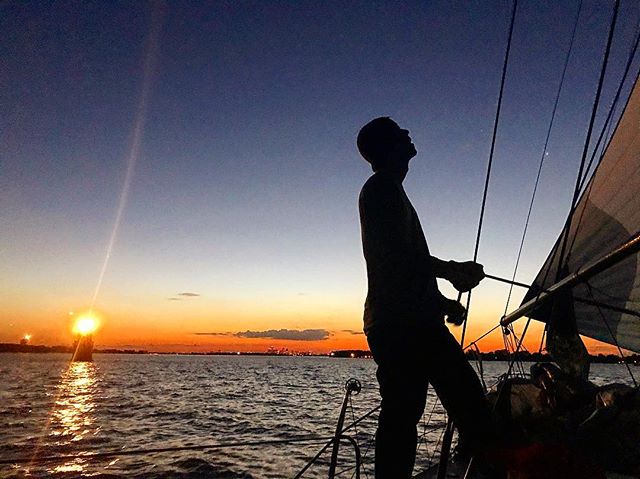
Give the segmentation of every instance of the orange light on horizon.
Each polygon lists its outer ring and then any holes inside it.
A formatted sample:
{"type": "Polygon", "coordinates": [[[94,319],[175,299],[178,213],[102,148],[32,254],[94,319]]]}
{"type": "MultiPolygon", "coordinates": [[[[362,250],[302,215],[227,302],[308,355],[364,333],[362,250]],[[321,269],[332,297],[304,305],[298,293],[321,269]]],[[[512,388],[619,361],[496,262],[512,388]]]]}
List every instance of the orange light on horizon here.
{"type": "Polygon", "coordinates": [[[84,315],[77,319],[74,325],[73,330],[74,334],[85,336],[93,334],[97,329],[99,325],[97,318],[90,313],[84,315]]]}

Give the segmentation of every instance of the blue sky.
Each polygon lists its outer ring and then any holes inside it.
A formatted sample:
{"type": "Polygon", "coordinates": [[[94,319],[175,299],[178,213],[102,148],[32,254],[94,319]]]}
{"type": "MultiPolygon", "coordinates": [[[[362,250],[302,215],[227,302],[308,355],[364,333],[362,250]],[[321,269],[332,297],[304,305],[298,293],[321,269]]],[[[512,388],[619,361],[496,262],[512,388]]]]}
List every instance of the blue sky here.
{"type": "MultiPolygon", "coordinates": [[[[388,115],[410,130],[418,150],[405,186],[420,216],[433,254],[444,258],[469,259],[472,255],[511,7],[510,2],[301,2],[64,2],[46,5],[36,2],[7,2],[0,16],[0,54],[4,60],[0,96],[5,112],[0,120],[2,184],[2,296],[0,315],[14,325],[0,330],[0,340],[10,339],[23,329],[87,306],[95,288],[120,199],[144,75],[145,43],[153,26],[159,27],[157,64],[152,72],[141,147],[120,227],[96,305],[116,317],[136,316],[143,325],[161,318],[185,333],[197,327],[227,328],[222,316],[230,311],[244,311],[236,329],[251,329],[267,308],[276,308],[263,329],[319,327],[359,328],[366,282],[356,205],[358,191],[370,172],[358,155],[353,142],[360,126],[375,116],[388,115]],[[211,301],[197,310],[167,312],[167,298],[181,291],[195,291],[211,301]]],[[[578,4],[577,2],[519,2],[479,259],[490,273],[510,277],[578,4]]],[[[568,210],[605,43],[612,2],[584,1],[583,7],[518,279],[532,280],[557,235],[568,210]]],[[[623,0],[602,105],[608,108],[635,32],[639,14],[637,3],[623,0]]],[[[504,307],[506,288],[486,281],[476,294],[485,311],[482,322],[504,307]]]]}

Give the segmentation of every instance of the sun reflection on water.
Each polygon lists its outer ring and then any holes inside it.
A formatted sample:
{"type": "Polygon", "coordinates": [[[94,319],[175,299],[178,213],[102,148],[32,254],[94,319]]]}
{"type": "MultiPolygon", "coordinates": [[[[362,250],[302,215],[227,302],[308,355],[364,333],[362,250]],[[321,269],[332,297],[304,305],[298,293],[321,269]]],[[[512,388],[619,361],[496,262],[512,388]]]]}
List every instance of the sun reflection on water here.
{"type": "MultiPolygon", "coordinates": [[[[96,423],[94,412],[96,406],[95,400],[98,384],[98,370],[93,362],[72,362],[63,374],[57,389],[56,399],[52,413],[49,434],[49,442],[64,449],[79,443],[91,436],[98,434],[99,428],[96,423]]],[[[86,466],[86,461],[80,456],[74,459],[58,465],[51,469],[51,473],[72,472],[83,472],[86,466]]]]}

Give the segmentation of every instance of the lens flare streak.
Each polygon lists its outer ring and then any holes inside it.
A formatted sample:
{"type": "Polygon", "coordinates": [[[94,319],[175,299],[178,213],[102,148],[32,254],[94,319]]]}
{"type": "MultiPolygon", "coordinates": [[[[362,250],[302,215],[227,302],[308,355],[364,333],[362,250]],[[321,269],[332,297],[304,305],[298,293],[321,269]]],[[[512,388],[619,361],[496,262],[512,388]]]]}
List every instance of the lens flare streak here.
{"type": "Polygon", "coordinates": [[[111,234],[108,243],[105,256],[91,302],[91,309],[93,309],[101,288],[123,216],[140,151],[147,116],[148,104],[152,81],[156,68],[159,51],[159,39],[162,27],[163,8],[154,8],[152,15],[151,26],[145,48],[144,70],[141,95],[138,103],[130,147],[128,156],[126,173],[111,234]]]}

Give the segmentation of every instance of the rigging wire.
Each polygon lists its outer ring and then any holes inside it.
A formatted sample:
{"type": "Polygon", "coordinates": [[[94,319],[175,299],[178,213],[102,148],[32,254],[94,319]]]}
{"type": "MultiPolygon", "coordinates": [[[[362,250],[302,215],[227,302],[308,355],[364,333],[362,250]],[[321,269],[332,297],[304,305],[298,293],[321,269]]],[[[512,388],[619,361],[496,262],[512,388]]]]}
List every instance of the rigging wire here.
{"type": "Polygon", "coordinates": [[[486,394],[488,390],[484,377],[484,367],[482,358],[480,350],[477,344],[473,343],[473,351],[476,358],[476,365],[477,372],[485,394],[486,394]]]}
{"type": "Polygon", "coordinates": [[[446,427],[442,428],[442,429],[438,439],[433,449],[433,451],[428,461],[432,464],[435,462],[435,458],[438,450],[438,447],[442,441],[444,435],[447,428],[446,427]]]}
{"type": "Polygon", "coordinates": [[[505,316],[507,313],[522,252],[535,199],[543,165],[547,154],[547,149],[551,133],[553,127],[560,98],[566,75],[567,69],[573,48],[576,33],[583,4],[581,0],[576,14],[573,29],[564,63],[560,80],[555,98],[551,116],[544,143],[531,198],[518,251],[513,273],[504,312],[505,316]]]}
{"type": "Polygon", "coordinates": [[[418,444],[415,450],[419,449],[423,441],[424,441],[426,445],[426,433],[435,430],[438,426],[433,426],[429,429],[426,428],[431,424],[431,420],[439,403],[439,398],[436,394],[433,406],[431,410],[427,419],[425,420],[423,414],[423,430],[420,436],[418,444]]]}
{"type": "MultiPolygon", "coordinates": [[[[516,361],[517,354],[521,347],[527,331],[529,326],[531,322],[531,318],[529,316],[526,323],[521,336],[518,342],[516,349],[510,362],[509,361],[509,366],[507,371],[504,377],[510,377],[513,369],[514,364],[516,361]]],[[[498,392],[498,396],[494,405],[493,410],[494,411],[500,399],[501,394],[504,388],[499,388],[498,392]]]]}
{"type": "MultiPolygon", "coordinates": [[[[640,41],[640,20],[639,18],[637,29],[636,38],[630,51],[621,80],[619,84],[615,95],[599,136],[586,169],[580,185],[580,190],[582,190],[586,181],[589,176],[588,173],[595,159],[597,150],[603,139],[607,137],[604,133],[606,129],[611,127],[612,123],[612,119],[624,85],[636,54],[640,41]]],[[[599,160],[601,160],[604,153],[600,153],[599,160]]],[[[604,142],[603,145],[607,143],[609,142],[604,142]]]]}
{"type": "MultiPolygon", "coordinates": [[[[508,63],[510,53],[518,1],[514,0],[512,8],[510,25],[502,72],[496,112],[493,129],[491,145],[487,167],[483,194],[478,225],[475,246],[474,250],[473,261],[476,262],[478,255],[480,241],[489,185],[497,135],[497,131],[501,109],[508,63]]],[[[466,331],[467,321],[464,320],[460,343],[463,348],[466,331]]],[[[466,305],[467,315],[469,311],[471,300],[471,291],[468,292],[466,305]]],[[[461,297],[461,294],[459,294],[458,301],[461,297]]]]}
{"type": "MultiPolygon", "coordinates": [[[[360,447],[358,439],[359,433],[357,426],[355,414],[353,404],[352,396],[350,394],[349,396],[349,406],[352,418],[352,424],[354,424],[355,436],[354,438],[358,447],[360,447]]],[[[352,476],[350,477],[352,478],[356,475],[357,469],[357,465],[356,463],[355,469],[352,476]]],[[[364,473],[366,478],[368,479],[368,476],[365,469],[364,473]]],[[[367,452],[369,449],[369,447],[367,447],[367,452]]],[[[340,474],[339,472],[337,475],[340,474]]]]}
{"type": "MultiPolygon", "coordinates": [[[[629,298],[624,298],[612,295],[603,289],[602,288],[591,285],[590,285],[593,290],[597,292],[600,296],[604,296],[609,300],[619,302],[625,302],[629,300],[629,298]]],[[[600,301],[597,302],[600,303],[600,301]]]]}
{"type": "Polygon", "coordinates": [[[545,341],[547,330],[546,326],[543,330],[541,337],[540,345],[539,346],[538,353],[542,353],[545,342],[545,341]]]}
{"type": "MultiPolygon", "coordinates": [[[[366,478],[368,479],[367,469],[366,468],[365,461],[366,457],[372,446],[375,442],[375,434],[373,434],[369,440],[368,440],[364,454],[362,455],[361,462],[362,471],[363,471],[366,478]]],[[[336,476],[342,473],[347,471],[347,470],[356,469],[356,465],[354,465],[342,470],[336,474],[336,476]]],[[[355,470],[354,471],[351,477],[352,478],[355,476],[356,472],[355,470]]]]}
{"type": "Polygon", "coordinates": [[[493,327],[471,342],[467,345],[468,346],[463,347],[463,352],[464,351],[472,346],[477,344],[480,341],[492,333],[497,329],[501,327],[501,326],[502,325],[498,324],[497,325],[493,327]]]}
{"type": "Polygon", "coordinates": [[[318,452],[314,457],[310,459],[307,463],[294,477],[294,479],[299,479],[315,462],[324,452],[327,449],[332,445],[335,440],[336,436],[342,436],[344,433],[376,412],[381,408],[380,404],[359,418],[357,421],[353,422],[348,426],[342,429],[339,434],[337,434],[330,438],[318,452]]]}
{"type": "MultiPolygon", "coordinates": [[[[497,134],[497,130],[500,116],[501,109],[507,70],[510,53],[518,1],[514,0],[512,6],[510,23],[508,36],[501,77],[500,86],[493,128],[491,144],[484,186],[474,250],[473,261],[477,261],[478,253],[487,198],[497,134]]],[[[445,431],[452,431],[453,424],[449,416],[447,426],[443,430],[441,438],[443,443],[440,460],[441,463],[438,472],[438,477],[442,477],[442,471],[446,471],[446,462],[443,458],[448,455],[451,444],[451,437],[448,436],[443,438],[445,431]]],[[[460,340],[460,346],[464,349],[464,344],[467,326],[467,320],[464,320],[460,340]]],[[[468,318],[472,295],[470,290],[467,295],[466,305],[467,317],[468,318]]],[[[462,294],[460,291],[457,298],[458,302],[461,300],[462,294]]]]}
{"type": "MultiPolygon", "coordinates": [[[[625,357],[621,347],[620,346],[615,335],[608,322],[599,305],[596,304],[597,309],[601,318],[607,329],[614,343],[618,350],[620,357],[621,357],[636,388],[639,386],[635,378],[629,365],[625,359],[625,357]]],[[[585,283],[587,287],[589,294],[595,302],[595,298],[590,284],[587,280],[585,283]]]]}
{"type": "MultiPolygon", "coordinates": [[[[583,191],[583,197],[589,197],[593,183],[591,180],[585,191],[583,189],[587,179],[589,171],[596,156],[597,151],[603,138],[608,136],[608,132],[611,127],[613,115],[623,87],[628,75],[640,42],[640,31],[639,31],[628,58],[623,75],[617,89],[615,96],[604,124],[591,156],[589,163],[586,168],[580,186],[580,191],[583,191]]],[[[571,251],[575,243],[585,210],[583,209],[580,214],[569,249],[571,251]]],[[[594,178],[599,165],[603,158],[609,143],[603,141],[601,154],[598,157],[598,163],[590,179],[594,178]]],[[[636,82],[640,74],[640,68],[636,76],[636,82]]],[[[637,25],[640,30],[640,18],[637,25]]],[[[618,118],[618,124],[622,117],[618,118]]],[[[567,237],[569,233],[567,230],[567,237]]]]}
{"type": "MultiPolygon", "coordinates": [[[[494,154],[497,134],[497,130],[500,116],[506,76],[510,53],[518,1],[519,0],[513,0],[509,30],[501,77],[500,86],[493,128],[491,144],[484,186],[474,250],[473,261],[477,262],[479,247],[486,204],[494,154]]],[[[451,436],[448,435],[449,431],[453,432],[453,424],[449,416],[447,426],[442,430],[442,435],[438,442],[443,441],[442,449],[440,459],[440,466],[438,470],[438,477],[442,477],[446,472],[446,457],[448,456],[451,443],[451,436]]],[[[467,324],[467,320],[464,320],[460,340],[460,344],[461,348],[465,349],[464,343],[466,334],[467,324]]],[[[468,318],[472,295],[470,290],[467,295],[466,305],[467,317],[468,318]]],[[[457,298],[458,302],[461,300],[462,294],[460,291],[457,298]]],[[[434,449],[434,454],[437,447],[437,443],[434,449]]]]}
{"type": "MultiPolygon", "coordinates": [[[[513,343],[516,347],[514,349],[514,359],[516,362],[517,370],[517,374],[521,376],[525,376],[526,374],[524,366],[522,360],[519,359],[518,354],[517,345],[519,340],[520,340],[517,335],[512,325],[509,325],[512,327],[513,343]]],[[[522,348],[525,352],[529,352],[522,340],[522,348]]],[[[524,340],[524,336],[520,339],[524,340]]]]}
{"type": "MultiPolygon", "coordinates": [[[[514,331],[512,331],[512,333],[514,337],[514,343],[515,341],[516,345],[519,340],[517,333],[514,331]]],[[[522,344],[522,348],[524,351],[529,353],[529,351],[526,346],[527,345],[522,344]]],[[[511,324],[510,326],[512,326],[511,324]]]]}
{"type": "Polygon", "coordinates": [[[524,368],[521,361],[518,360],[517,355],[517,350],[518,338],[516,334],[512,324],[511,324],[503,328],[503,339],[505,346],[505,350],[512,356],[514,361],[516,361],[517,375],[524,376],[525,374],[524,368]]]}
{"type": "MultiPolygon", "coordinates": [[[[573,195],[570,211],[566,222],[567,228],[570,227],[572,218],[576,208],[579,196],[581,183],[583,174],[596,115],[598,108],[606,71],[607,69],[609,56],[619,10],[619,0],[615,0],[612,17],[609,28],[608,37],[597,87],[586,137],[573,195]]],[[[567,263],[565,256],[569,233],[567,229],[562,242],[559,258],[559,266],[556,272],[556,281],[560,281],[560,276],[563,269],[562,266],[567,263]]]]}
{"type": "MultiPolygon", "coordinates": [[[[585,190],[585,184],[589,176],[589,172],[596,157],[598,157],[598,162],[590,178],[593,179],[608,147],[609,141],[602,142],[603,138],[608,138],[609,131],[612,126],[614,114],[624,85],[628,76],[640,42],[640,19],[639,17],[636,28],[635,39],[629,53],[622,76],[600,133],[593,149],[590,160],[585,169],[582,177],[578,176],[574,198],[582,191],[582,197],[589,197],[593,183],[591,180],[585,190]],[[600,155],[597,155],[598,149],[602,145],[600,155]]],[[[575,227],[571,243],[566,251],[572,251],[579,232],[580,228],[586,209],[582,209],[575,227]]],[[[565,247],[570,233],[572,218],[577,207],[577,201],[576,204],[572,204],[571,210],[565,226],[566,232],[563,242],[563,248],[565,247]]],[[[549,325],[545,324],[539,350],[542,351],[543,342],[549,325]]],[[[587,139],[583,153],[583,161],[589,145],[589,139],[587,139]]],[[[606,67],[607,60],[606,55],[603,64],[603,70],[601,73],[601,81],[606,67]]],[[[615,17],[611,22],[610,37],[615,26],[615,17]]],[[[559,264],[561,264],[564,253],[561,252],[559,259],[559,264]]],[[[636,83],[640,75],[640,69],[636,75],[636,83]]],[[[622,117],[621,115],[614,130],[616,130],[622,117]]],[[[561,269],[559,267],[556,277],[557,281],[561,269]]],[[[594,113],[598,105],[594,104],[594,113]]],[[[543,285],[546,280],[546,274],[545,278],[541,284],[543,285]]]]}
{"type": "MultiPolygon", "coordinates": [[[[609,28],[608,36],[597,88],[586,138],[575,187],[570,210],[563,231],[567,230],[565,234],[560,236],[557,242],[561,242],[560,253],[558,257],[558,267],[556,273],[555,282],[559,281],[563,268],[563,259],[567,250],[567,244],[569,236],[569,230],[576,209],[579,196],[588,168],[584,171],[585,161],[589,148],[590,140],[597,111],[603,83],[608,63],[609,54],[618,14],[619,0],[615,0],[612,17],[609,28]]],[[[551,261],[540,284],[540,295],[543,290],[551,269],[553,261],[551,261]]],[[[549,325],[545,323],[540,346],[540,351],[542,351],[542,345],[549,325]]],[[[576,233],[568,250],[571,251],[577,235],[577,228],[576,233]]],[[[611,109],[608,116],[608,119],[611,115],[611,109]]],[[[583,211],[579,220],[581,221],[583,211]]]]}

